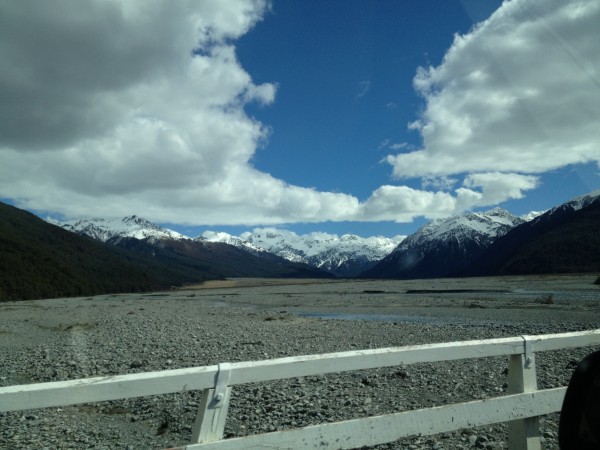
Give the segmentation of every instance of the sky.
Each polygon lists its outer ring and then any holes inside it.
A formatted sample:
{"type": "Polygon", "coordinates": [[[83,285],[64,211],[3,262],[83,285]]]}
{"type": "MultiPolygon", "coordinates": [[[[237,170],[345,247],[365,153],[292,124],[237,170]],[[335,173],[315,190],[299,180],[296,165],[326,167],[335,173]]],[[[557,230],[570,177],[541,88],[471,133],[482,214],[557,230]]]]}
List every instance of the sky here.
{"type": "Polygon", "coordinates": [[[0,1],[0,199],[43,216],[66,220],[83,217],[121,217],[135,214],[193,237],[211,229],[238,234],[259,227],[282,227],[301,234],[316,231],[390,236],[410,234],[429,220],[499,206],[519,215],[549,208],[600,187],[600,2],[593,0],[425,0],[417,2],[343,0],[227,0],[178,1],[56,0],[0,1]]]}

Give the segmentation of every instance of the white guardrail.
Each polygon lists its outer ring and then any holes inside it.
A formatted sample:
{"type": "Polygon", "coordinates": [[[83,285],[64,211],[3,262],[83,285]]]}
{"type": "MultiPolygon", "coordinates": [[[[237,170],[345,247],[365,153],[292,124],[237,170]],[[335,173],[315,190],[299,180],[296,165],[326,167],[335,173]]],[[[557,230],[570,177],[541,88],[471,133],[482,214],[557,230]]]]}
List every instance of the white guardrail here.
{"type": "Polygon", "coordinates": [[[407,436],[435,434],[496,423],[509,422],[508,444],[511,450],[540,448],[539,416],[560,411],[566,387],[537,390],[535,352],[572,348],[600,344],[600,330],[419,345],[290,357],[269,360],[226,363],[210,366],[4,387],[0,388],[0,412],[70,405],[196,390],[204,390],[193,430],[191,443],[179,449],[305,449],[310,448],[331,449],[354,448],[391,442],[407,436]],[[224,440],[223,433],[232,386],[249,383],[338,372],[431,362],[496,356],[509,355],[508,395],[461,403],[363,418],[224,440]]]}

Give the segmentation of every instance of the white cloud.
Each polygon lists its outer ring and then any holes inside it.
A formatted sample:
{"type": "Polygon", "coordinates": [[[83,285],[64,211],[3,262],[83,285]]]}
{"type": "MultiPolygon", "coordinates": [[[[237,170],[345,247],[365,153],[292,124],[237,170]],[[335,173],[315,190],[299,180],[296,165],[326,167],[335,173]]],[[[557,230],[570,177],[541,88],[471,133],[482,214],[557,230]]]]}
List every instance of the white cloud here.
{"type": "Polygon", "coordinates": [[[358,91],[358,92],[355,97],[355,101],[363,97],[370,91],[371,87],[371,82],[372,81],[367,80],[359,82],[358,91]]]}
{"type": "Polygon", "coordinates": [[[594,0],[548,1],[544,0],[515,0],[505,3],[486,21],[464,36],[457,35],[439,67],[419,68],[413,84],[426,100],[426,109],[419,119],[409,124],[409,128],[418,130],[423,138],[423,149],[389,156],[387,160],[393,167],[394,176],[401,178],[495,171],[519,173],[540,173],[575,163],[600,162],[600,128],[597,123],[600,112],[600,52],[598,28],[600,21],[600,3],[594,0]]]}
{"type": "MultiPolygon", "coordinates": [[[[470,175],[466,177],[460,188],[454,190],[454,194],[443,191],[432,191],[413,189],[406,186],[382,186],[372,193],[371,197],[358,208],[355,220],[366,220],[374,217],[378,220],[390,220],[400,222],[410,222],[416,217],[421,216],[431,219],[443,217],[463,212],[476,207],[497,204],[510,199],[518,199],[523,197],[523,191],[535,188],[538,182],[537,176],[491,172],[470,175]]],[[[448,185],[444,189],[455,184],[457,180],[447,180],[448,185]]]]}
{"type": "Polygon", "coordinates": [[[456,190],[457,196],[460,205],[458,209],[469,209],[476,206],[486,206],[492,204],[497,204],[509,199],[519,199],[524,197],[523,191],[533,189],[537,187],[539,183],[539,178],[535,176],[509,173],[490,172],[467,175],[463,183],[463,187],[456,190]],[[479,187],[480,191],[472,190],[479,187]]]}
{"type": "Polygon", "coordinates": [[[400,142],[402,143],[398,143],[392,144],[388,147],[393,150],[397,150],[408,147],[409,144],[405,142],[400,142]]]}
{"type": "Polygon", "coordinates": [[[361,207],[360,215],[364,218],[376,217],[380,220],[391,220],[399,222],[409,222],[418,216],[424,216],[428,218],[444,217],[452,214],[456,209],[456,198],[449,193],[441,192],[433,192],[418,190],[405,186],[397,186],[385,185],[375,190],[371,196],[361,207]]]}
{"type": "Polygon", "coordinates": [[[406,142],[393,143],[390,139],[384,139],[379,146],[379,149],[385,148],[393,150],[398,150],[409,147],[410,145],[406,142]]]}
{"type": "MultiPolygon", "coordinates": [[[[242,170],[250,177],[255,175],[247,165],[256,149],[268,136],[269,129],[247,116],[243,109],[248,102],[271,103],[275,97],[276,86],[272,84],[255,85],[238,62],[231,40],[243,35],[260,19],[268,7],[267,1],[141,2],[103,1],[41,3],[26,1],[2,4],[0,18],[0,57],[4,62],[0,67],[0,116],[4,118],[0,123],[0,191],[4,196],[20,199],[23,206],[59,212],[69,216],[88,215],[115,215],[137,211],[158,220],[178,220],[182,210],[186,222],[202,221],[207,212],[203,201],[220,188],[225,192],[233,190],[240,194],[236,201],[252,201],[239,186],[254,181],[234,178],[242,170]]],[[[257,174],[263,183],[265,174],[257,174]]]]}
{"type": "MultiPolygon", "coordinates": [[[[424,135],[425,149],[392,158],[397,176],[440,176],[437,183],[422,184],[439,191],[419,190],[404,186],[380,186],[364,202],[351,195],[290,185],[252,167],[251,160],[259,146],[267,140],[270,129],[247,115],[243,109],[250,101],[268,105],[276,99],[276,83],[255,84],[237,59],[233,41],[249,31],[270,7],[266,0],[240,0],[191,2],[94,0],[83,2],[22,0],[0,3],[0,160],[0,196],[15,199],[20,206],[63,214],[68,217],[141,215],[153,221],[186,224],[221,224],[272,225],[284,223],[359,220],[364,221],[411,221],[415,216],[440,217],[477,206],[518,197],[537,182],[509,164],[498,165],[500,147],[508,159],[518,150],[528,171],[541,160],[539,148],[551,151],[567,138],[574,145],[561,155],[548,154],[548,160],[590,157],[587,138],[598,132],[586,118],[596,111],[595,92],[571,98],[561,90],[544,102],[563,105],[571,115],[573,102],[580,101],[580,112],[561,125],[575,127],[551,147],[547,141],[533,143],[526,133],[515,133],[516,144],[480,147],[472,166],[458,165],[483,138],[471,125],[474,116],[452,110],[451,103],[464,94],[464,107],[476,107],[488,137],[496,125],[508,130],[512,121],[501,107],[511,101],[492,79],[484,70],[479,81],[481,88],[468,97],[466,87],[475,88],[472,81],[460,81],[465,88],[454,87],[450,81],[462,63],[467,69],[482,56],[469,50],[482,35],[482,48],[492,44],[483,27],[468,37],[458,38],[442,66],[424,72],[414,81],[428,100],[428,110],[415,125],[424,135]],[[445,192],[459,182],[443,176],[456,172],[474,171],[455,192],[445,192]],[[487,118],[479,95],[497,109],[487,118]],[[414,173],[403,173],[408,158],[414,173]]],[[[541,118],[540,127],[555,127],[563,110],[559,108],[541,118]]],[[[546,98],[551,79],[559,84],[553,71],[537,89],[546,98]]],[[[557,33],[573,48],[579,49],[578,41],[559,27],[557,33]]],[[[583,89],[589,81],[589,75],[567,81],[583,89]]],[[[387,148],[408,150],[407,144],[386,142],[387,148]]],[[[371,83],[363,81],[359,94],[366,95],[371,83]]],[[[521,30],[514,38],[523,40],[528,34],[521,30]]],[[[581,54],[588,56],[597,48],[592,46],[581,54]]],[[[533,99],[539,93],[527,91],[533,99]]],[[[543,49],[541,40],[534,48],[543,49]]]]}
{"type": "Polygon", "coordinates": [[[453,188],[459,180],[457,178],[453,178],[445,176],[435,177],[426,176],[421,179],[421,184],[423,188],[428,188],[432,187],[436,189],[447,191],[453,188]]]}

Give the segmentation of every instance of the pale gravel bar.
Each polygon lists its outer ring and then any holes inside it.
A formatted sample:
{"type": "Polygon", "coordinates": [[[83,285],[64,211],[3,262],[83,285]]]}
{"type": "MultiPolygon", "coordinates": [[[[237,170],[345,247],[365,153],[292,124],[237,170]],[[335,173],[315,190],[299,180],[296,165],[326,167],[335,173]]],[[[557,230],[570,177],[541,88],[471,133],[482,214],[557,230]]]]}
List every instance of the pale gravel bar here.
{"type": "MultiPolygon", "coordinates": [[[[152,294],[123,294],[92,297],[0,303],[0,386],[149,371],[306,354],[440,342],[562,332],[600,328],[600,287],[593,284],[596,274],[587,275],[400,281],[324,281],[238,280],[152,294]],[[426,293],[406,294],[416,288],[426,293]]],[[[237,436],[444,404],[499,395],[505,392],[507,359],[487,358],[344,373],[235,387],[225,432],[227,436],[237,436]]],[[[0,414],[0,449],[162,448],[187,444],[199,401],[199,393],[188,393],[0,414]]],[[[434,436],[407,439],[378,448],[440,449],[506,449],[506,426],[499,425],[434,436]]],[[[540,388],[565,386],[576,362],[596,348],[541,353],[537,357],[540,388]]],[[[557,415],[542,419],[544,448],[556,449],[557,415]]]]}

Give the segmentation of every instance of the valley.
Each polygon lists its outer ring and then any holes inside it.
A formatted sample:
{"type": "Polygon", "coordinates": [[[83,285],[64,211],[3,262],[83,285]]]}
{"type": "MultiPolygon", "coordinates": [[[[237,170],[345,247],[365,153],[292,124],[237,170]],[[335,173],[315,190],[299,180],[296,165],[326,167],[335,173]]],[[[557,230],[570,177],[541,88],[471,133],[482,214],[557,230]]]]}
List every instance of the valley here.
{"type": "Polygon", "coordinates": [[[144,292],[230,278],[333,279],[380,279],[401,280],[483,276],[577,273],[597,273],[600,269],[600,237],[597,232],[600,215],[600,191],[593,191],[526,220],[499,208],[436,219],[421,227],[413,235],[390,238],[372,236],[367,238],[346,234],[311,233],[303,235],[281,229],[268,228],[255,230],[236,237],[223,232],[211,232],[192,238],[161,227],[135,215],[119,219],[98,218],[49,223],[25,211],[0,203],[0,301],[123,292],[144,292]]]}
{"type": "MultiPolygon", "coordinates": [[[[120,294],[0,303],[0,386],[162,370],[230,362],[268,359],[296,355],[443,342],[565,332],[600,328],[600,287],[594,284],[595,274],[579,275],[525,276],[418,280],[300,280],[236,279],[208,282],[179,289],[149,293],[120,294]]],[[[420,364],[309,377],[235,387],[224,436],[232,437],[489,397],[505,393],[507,358],[496,357],[483,359],[420,364]]],[[[73,448],[107,446],[113,448],[165,448],[188,443],[199,400],[198,391],[59,408],[0,414],[0,447],[23,448],[73,448]]],[[[474,442],[484,442],[495,448],[506,449],[506,426],[498,425],[427,437],[412,437],[380,448],[455,449],[472,448],[474,442]]],[[[583,349],[536,353],[539,386],[545,388],[566,385],[575,363],[593,350],[583,349]]],[[[542,417],[544,448],[556,450],[557,414],[542,417]]]]}

